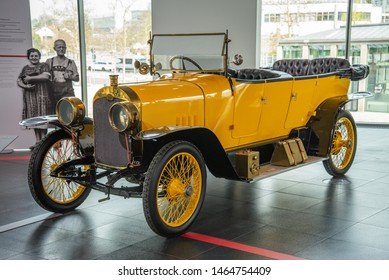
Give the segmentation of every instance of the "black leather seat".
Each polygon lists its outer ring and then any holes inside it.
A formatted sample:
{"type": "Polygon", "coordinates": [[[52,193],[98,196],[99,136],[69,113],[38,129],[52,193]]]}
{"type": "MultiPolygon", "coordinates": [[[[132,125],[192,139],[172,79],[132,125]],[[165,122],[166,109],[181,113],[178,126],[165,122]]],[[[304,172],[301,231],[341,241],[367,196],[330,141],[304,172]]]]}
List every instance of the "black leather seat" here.
{"type": "Polygon", "coordinates": [[[350,64],[348,60],[341,58],[319,58],[315,59],[312,59],[310,62],[308,71],[307,75],[315,75],[328,73],[335,72],[339,69],[343,69],[350,68],[350,64]]]}
{"type": "Polygon", "coordinates": [[[279,60],[274,63],[272,68],[273,70],[282,71],[287,73],[293,76],[303,76],[307,75],[310,61],[309,59],[281,59],[283,60],[279,60]]]}
{"type": "Polygon", "coordinates": [[[312,60],[306,59],[284,59],[276,61],[273,65],[272,69],[285,72],[293,76],[299,76],[314,75],[330,73],[335,72],[339,69],[345,69],[350,68],[350,64],[348,60],[341,58],[317,58],[312,60]]]}
{"type": "Polygon", "coordinates": [[[280,77],[280,74],[278,73],[273,72],[272,70],[264,69],[240,69],[237,75],[238,80],[239,79],[246,80],[259,80],[275,78],[280,77]]]}

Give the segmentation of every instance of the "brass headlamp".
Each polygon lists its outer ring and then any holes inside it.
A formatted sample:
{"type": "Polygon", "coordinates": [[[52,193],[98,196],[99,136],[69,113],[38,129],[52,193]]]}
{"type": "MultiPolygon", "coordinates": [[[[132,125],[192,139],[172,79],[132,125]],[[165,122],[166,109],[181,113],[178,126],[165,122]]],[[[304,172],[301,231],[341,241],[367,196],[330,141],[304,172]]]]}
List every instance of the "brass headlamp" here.
{"type": "Polygon", "coordinates": [[[81,100],[79,98],[75,97],[65,97],[63,98],[57,102],[56,107],[56,112],[58,119],[63,125],[70,126],[76,126],[81,125],[85,117],[85,106],[81,100]]]}

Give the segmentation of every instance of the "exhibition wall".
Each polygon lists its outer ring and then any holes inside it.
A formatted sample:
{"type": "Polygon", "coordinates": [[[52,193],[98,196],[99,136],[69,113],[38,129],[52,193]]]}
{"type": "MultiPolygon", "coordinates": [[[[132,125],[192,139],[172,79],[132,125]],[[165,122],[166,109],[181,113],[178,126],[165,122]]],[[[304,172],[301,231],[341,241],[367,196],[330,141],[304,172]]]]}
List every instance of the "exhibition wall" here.
{"type": "Polygon", "coordinates": [[[29,5],[29,0],[20,0],[16,1],[10,0],[1,0],[0,7],[0,96],[0,140],[8,145],[7,140],[11,141],[14,137],[18,137],[5,149],[10,149],[27,148],[35,143],[34,131],[21,128],[18,124],[22,117],[22,89],[16,85],[17,78],[24,65],[28,64],[26,50],[32,47],[30,10],[29,5]]]}
{"type": "Polygon", "coordinates": [[[242,1],[228,0],[198,0],[194,1],[188,0],[165,0],[161,1],[152,1],[152,31],[154,34],[163,33],[193,33],[216,32],[224,32],[228,30],[231,41],[229,48],[230,59],[234,54],[241,54],[245,62],[239,67],[244,68],[252,68],[259,64],[259,51],[257,42],[259,34],[257,31],[260,30],[257,12],[257,0],[246,0],[242,1]]]}

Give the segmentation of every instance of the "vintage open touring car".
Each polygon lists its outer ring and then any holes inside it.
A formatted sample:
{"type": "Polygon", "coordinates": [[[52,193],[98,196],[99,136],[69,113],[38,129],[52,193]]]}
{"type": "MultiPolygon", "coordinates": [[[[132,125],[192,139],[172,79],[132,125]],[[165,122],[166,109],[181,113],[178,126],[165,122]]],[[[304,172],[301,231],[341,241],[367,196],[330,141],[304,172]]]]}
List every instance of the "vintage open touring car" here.
{"type": "MultiPolygon", "coordinates": [[[[251,182],[306,164],[322,161],[327,172],[334,176],[342,176],[349,170],[355,156],[357,139],[355,123],[350,113],[344,109],[345,104],[352,100],[369,96],[368,92],[349,93],[350,81],[367,78],[369,68],[365,65],[352,65],[345,59],[335,58],[279,60],[271,68],[231,69],[228,51],[228,32],[199,34],[153,34],[150,39],[150,64],[136,63],[141,74],[151,73],[153,79],[147,82],[118,84],[117,76],[110,75],[110,84],[97,91],[93,100],[93,119],[85,116],[85,104],[77,97],[64,98],[57,103],[57,115],[25,120],[20,124],[28,128],[48,122],[56,126],[34,149],[31,156],[28,173],[29,188],[37,204],[50,211],[63,213],[73,210],[82,204],[92,189],[104,192],[107,200],[112,195],[142,198],[145,218],[151,229],[160,235],[170,237],[186,232],[198,215],[205,196],[207,169],[216,177],[251,182]]],[[[235,55],[231,65],[242,63],[242,56],[235,55]]]]}

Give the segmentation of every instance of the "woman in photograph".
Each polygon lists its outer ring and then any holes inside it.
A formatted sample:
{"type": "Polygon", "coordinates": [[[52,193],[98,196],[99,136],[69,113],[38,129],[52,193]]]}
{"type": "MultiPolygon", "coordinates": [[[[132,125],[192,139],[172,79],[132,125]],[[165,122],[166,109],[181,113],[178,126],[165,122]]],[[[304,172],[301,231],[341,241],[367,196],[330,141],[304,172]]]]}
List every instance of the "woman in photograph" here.
{"type": "MultiPolygon", "coordinates": [[[[39,50],[34,48],[27,49],[27,56],[29,63],[23,67],[21,72],[18,77],[17,82],[18,86],[23,89],[23,102],[22,119],[47,115],[54,114],[52,101],[50,97],[49,86],[50,73],[47,64],[40,62],[41,54],[39,50]]],[[[36,140],[38,142],[47,134],[47,127],[43,127],[34,129],[36,140]]],[[[33,145],[30,149],[33,149],[33,145]]]]}

